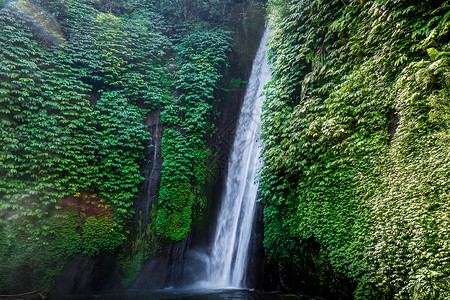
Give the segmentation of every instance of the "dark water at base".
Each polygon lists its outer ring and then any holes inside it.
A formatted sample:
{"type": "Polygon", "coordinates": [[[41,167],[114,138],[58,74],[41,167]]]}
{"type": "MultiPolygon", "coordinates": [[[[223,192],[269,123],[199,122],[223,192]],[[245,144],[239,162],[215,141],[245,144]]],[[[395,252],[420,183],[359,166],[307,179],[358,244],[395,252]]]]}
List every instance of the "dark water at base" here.
{"type": "Polygon", "coordinates": [[[307,300],[319,299],[306,296],[284,294],[276,292],[267,292],[258,290],[236,289],[228,289],[206,290],[199,289],[191,290],[166,289],[164,290],[132,290],[116,292],[111,292],[88,295],[78,295],[65,298],[74,300],[89,299],[95,300],[99,299],[110,300],[190,300],[215,300],[219,299],[228,300],[307,300]]]}

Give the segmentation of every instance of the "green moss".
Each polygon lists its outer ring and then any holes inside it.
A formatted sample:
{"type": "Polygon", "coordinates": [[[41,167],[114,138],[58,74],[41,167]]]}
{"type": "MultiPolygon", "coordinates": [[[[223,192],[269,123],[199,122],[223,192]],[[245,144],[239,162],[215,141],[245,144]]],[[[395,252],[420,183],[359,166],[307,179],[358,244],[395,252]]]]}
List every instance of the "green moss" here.
{"type": "Polygon", "coordinates": [[[157,217],[157,210],[154,204],[149,212],[150,222],[143,231],[142,227],[142,223],[139,221],[138,231],[134,240],[130,241],[131,245],[123,248],[121,253],[119,255],[119,262],[120,268],[124,275],[122,281],[122,287],[128,288],[136,278],[144,261],[160,250],[160,239],[159,239],[156,231],[157,217]]]}

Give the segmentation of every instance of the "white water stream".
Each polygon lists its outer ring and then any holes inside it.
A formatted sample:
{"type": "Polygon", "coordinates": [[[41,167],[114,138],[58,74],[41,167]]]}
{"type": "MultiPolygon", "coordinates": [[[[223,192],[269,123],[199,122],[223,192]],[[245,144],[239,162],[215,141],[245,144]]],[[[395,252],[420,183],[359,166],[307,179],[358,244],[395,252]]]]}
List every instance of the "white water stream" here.
{"type": "Polygon", "coordinates": [[[206,285],[213,288],[231,287],[238,288],[245,287],[245,277],[248,255],[248,248],[252,230],[258,186],[255,182],[257,171],[261,165],[259,160],[260,152],[259,133],[261,126],[261,115],[263,98],[263,86],[270,80],[270,68],[267,61],[267,48],[269,33],[267,29],[262,39],[253,64],[251,73],[237,126],[236,135],[229,163],[225,190],[222,200],[222,205],[219,213],[214,242],[207,271],[206,285]]]}

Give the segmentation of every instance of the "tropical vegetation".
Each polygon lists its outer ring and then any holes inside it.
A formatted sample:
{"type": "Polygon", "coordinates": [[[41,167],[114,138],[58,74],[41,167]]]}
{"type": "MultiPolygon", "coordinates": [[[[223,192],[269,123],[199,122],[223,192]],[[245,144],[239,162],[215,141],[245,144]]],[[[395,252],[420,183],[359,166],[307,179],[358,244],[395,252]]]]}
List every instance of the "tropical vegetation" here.
{"type": "Polygon", "coordinates": [[[273,64],[273,79],[268,87],[263,118],[264,165],[260,175],[260,187],[264,205],[265,235],[264,245],[269,259],[285,273],[287,288],[322,289],[336,296],[363,299],[444,299],[450,297],[449,190],[450,151],[449,147],[450,63],[450,1],[407,1],[403,0],[349,1],[269,0],[269,21],[273,28],[271,43],[271,60],[273,64]]]}

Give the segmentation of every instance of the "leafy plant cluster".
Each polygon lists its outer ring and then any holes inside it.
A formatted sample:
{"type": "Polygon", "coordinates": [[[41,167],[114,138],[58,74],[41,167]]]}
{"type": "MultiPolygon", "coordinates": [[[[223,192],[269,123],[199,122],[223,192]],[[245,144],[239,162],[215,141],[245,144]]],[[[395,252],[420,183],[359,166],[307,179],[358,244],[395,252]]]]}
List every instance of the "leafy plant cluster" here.
{"type": "Polygon", "coordinates": [[[214,130],[214,106],[218,100],[217,92],[227,65],[231,44],[231,33],[226,29],[233,17],[229,10],[243,2],[228,1],[78,0],[31,0],[3,2],[0,12],[0,138],[0,290],[12,292],[48,287],[69,258],[75,254],[100,255],[111,253],[118,256],[125,286],[129,285],[138,273],[142,262],[165,242],[182,240],[189,233],[193,219],[199,219],[206,206],[206,178],[211,150],[207,142],[214,130]],[[130,228],[139,186],[143,179],[139,171],[145,159],[144,151],[151,138],[143,121],[155,110],[161,112],[161,122],[165,129],[162,141],[163,169],[157,205],[153,205],[149,212],[141,211],[135,214],[150,214],[150,222],[131,239],[130,228]]]}
{"type": "Polygon", "coordinates": [[[335,295],[368,299],[389,299],[393,298],[424,299],[449,297],[449,206],[448,173],[450,169],[449,150],[449,47],[450,3],[446,1],[345,1],[269,0],[269,18],[272,26],[271,55],[273,66],[273,78],[266,91],[267,95],[263,116],[264,165],[260,175],[260,189],[265,208],[265,247],[268,258],[277,264],[286,277],[288,286],[305,289],[312,286],[335,295]],[[319,245],[313,254],[310,250],[315,242],[319,245]]]}
{"type": "Polygon", "coordinates": [[[20,1],[6,4],[0,12],[0,116],[1,128],[0,173],[0,274],[0,291],[21,289],[22,285],[40,289],[48,285],[70,256],[80,252],[90,255],[116,251],[127,237],[126,225],[133,214],[133,205],[142,177],[139,169],[143,161],[144,148],[150,137],[142,122],[148,111],[162,106],[170,94],[166,82],[165,55],[171,41],[162,33],[165,29],[145,6],[128,7],[127,14],[120,16],[96,10],[90,1],[20,1]],[[52,17],[60,20],[59,25],[52,17]]]}
{"type": "Polygon", "coordinates": [[[226,31],[218,29],[211,29],[199,28],[184,38],[177,50],[176,64],[179,66],[175,75],[174,87],[177,94],[177,102],[169,106],[162,113],[161,122],[166,125],[162,142],[162,154],[164,159],[162,175],[158,201],[157,232],[163,237],[175,240],[180,240],[187,236],[191,226],[193,210],[200,215],[206,205],[205,185],[208,168],[208,163],[211,152],[207,140],[213,131],[212,118],[212,106],[215,100],[214,93],[222,76],[230,46],[226,31]]]}
{"type": "MultiPolygon", "coordinates": [[[[123,268],[127,277],[122,281],[125,286],[132,282],[139,272],[141,263],[157,251],[161,245],[182,240],[192,231],[199,228],[208,206],[206,193],[208,182],[207,174],[211,174],[216,166],[211,157],[215,148],[211,143],[211,136],[216,131],[213,124],[218,113],[215,109],[223,97],[222,87],[228,83],[222,76],[228,72],[228,64],[232,41],[230,37],[238,34],[236,28],[230,28],[230,23],[237,22],[236,17],[229,13],[234,7],[241,5],[245,8],[239,17],[260,10],[261,4],[256,1],[244,1],[240,4],[233,1],[199,1],[184,0],[180,1],[148,1],[157,13],[165,22],[166,32],[172,43],[172,50],[167,58],[168,83],[171,93],[161,110],[161,124],[164,129],[161,145],[163,162],[160,187],[157,204],[152,205],[151,213],[152,219],[145,229],[140,231],[131,246],[133,252],[124,259],[123,268]]],[[[233,25],[247,28],[251,22],[238,21],[242,23],[233,25]]]]}

